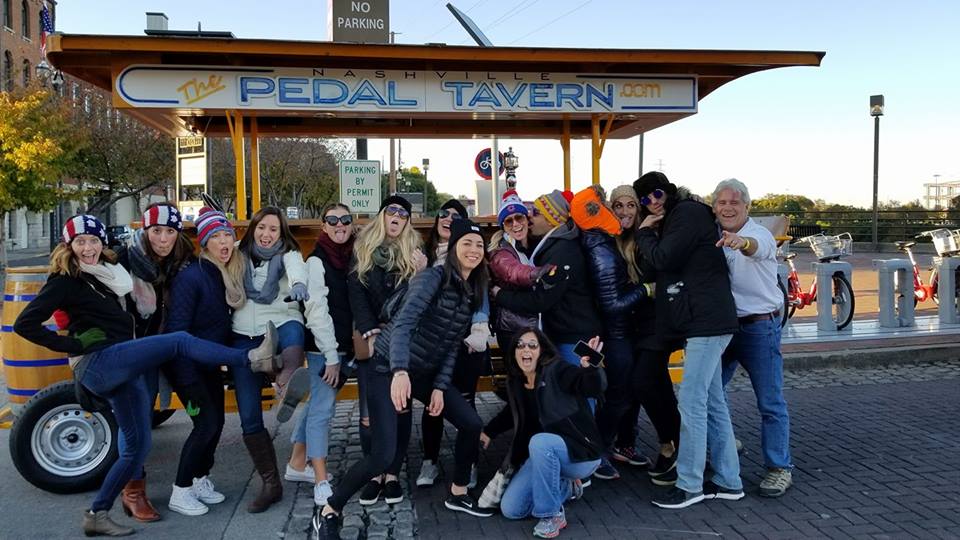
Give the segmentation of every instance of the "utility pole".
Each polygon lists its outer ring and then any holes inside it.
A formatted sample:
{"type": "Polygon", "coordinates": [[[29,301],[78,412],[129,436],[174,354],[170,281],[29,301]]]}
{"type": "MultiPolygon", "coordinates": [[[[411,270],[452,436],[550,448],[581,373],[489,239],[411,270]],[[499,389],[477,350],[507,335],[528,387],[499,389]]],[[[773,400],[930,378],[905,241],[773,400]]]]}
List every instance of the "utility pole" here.
{"type": "MultiPolygon", "coordinates": [[[[390,156],[390,166],[388,180],[388,190],[391,195],[397,192],[397,180],[396,157],[396,139],[392,138],[390,140],[390,148],[389,152],[390,156]]],[[[389,34],[390,38],[389,41],[390,45],[395,43],[395,36],[400,33],[392,31],[389,34]]]]}

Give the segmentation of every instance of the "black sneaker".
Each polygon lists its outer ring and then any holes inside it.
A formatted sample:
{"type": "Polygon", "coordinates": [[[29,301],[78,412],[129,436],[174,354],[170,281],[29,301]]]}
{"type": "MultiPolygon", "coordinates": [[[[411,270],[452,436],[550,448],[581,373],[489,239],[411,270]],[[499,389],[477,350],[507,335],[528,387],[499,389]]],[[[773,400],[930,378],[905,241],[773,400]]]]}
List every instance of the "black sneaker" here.
{"type": "Polygon", "coordinates": [[[703,486],[703,495],[704,499],[738,500],[742,499],[745,495],[742,490],[733,490],[716,485],[711,481],[706,481],[703,486]]]}
{"type": "Polygon", "coordinates": [[[457,495],[450,494],[444,504],[449,509],[454,511],[463,512],[478,517],[489,517],[493,515],[493,511],[489,509],[480,508],[469,494],[457,495]]]}
{"type": "Polygon", "coordinates": [[[668,457],[658,453],[656,462],[654,466],[648,470],[648,474],[652,477],[655,477],[663,475],[676,468],[677,452],[675,451],[672,456],[668,457]]]}
{"type": "Polygon", "coordinates": [[[601,463],[595,471],[594,470],[593,476],[602,480],[614,480],[620,478],[620,474],[607,457],[601,458],[601,463]]]}
{"type": "Polygon", "coordinates": [[[612,458],[617,461],[626,463],[633,466],[642,468],[651,466],[650,459],[640,453],[633,447],[629,446],[620,447],[614,446],[612,454],[612,458]]]}
{"type": "Polygon", "coordinates": [[[313,538],[317,540],[339,540],[340,519],[338,515],[332,513],[325,516],[321,515],[322,509],[318,509],[315,513],[311,523],[313,531],[313,538]]]}
{"type": "Polygon", "coordinates": [[[399,481],[395,480],[390,480],[385,483],[382,492],[385,502],[389,504],[396,504],[403,501],[404,495],[399,481]]]}
{"type": "Polygon", "coordinates": [[[663,474],[656,476],[651,476],[651,481],[654,485],[661,486],[673,486],[677,482],[678,476],[676,468],[673,468],[663,474]]]}
{"type": "Polygon", "coordinates": [[[684,508],[703,501],[705,497],[703,492],[694,493],[690,493],[674,486],[668,490],[655,494],[651,501],[655,505],[661,508],[674,509],[684,508]]]}
{"type": "Polygon", "coordinates": [[[359,499],[359,505],[368,506],[375,504],[378,500],[383,489],[383,484],[375,479],[371,479],[361,492],[359,499]]]}

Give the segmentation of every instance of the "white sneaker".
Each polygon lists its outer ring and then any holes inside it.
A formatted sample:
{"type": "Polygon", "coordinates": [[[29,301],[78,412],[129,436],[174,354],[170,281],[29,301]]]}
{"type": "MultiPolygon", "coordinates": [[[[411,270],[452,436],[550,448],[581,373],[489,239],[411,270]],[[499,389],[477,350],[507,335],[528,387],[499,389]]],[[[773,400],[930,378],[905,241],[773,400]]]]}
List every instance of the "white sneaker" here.
{"type": "Polygon", "coordinates": [[[328,500],[333,494],[329,481],[323,481],[314,485],[314,500],[316,505],[321,508],[327,504],[328,500]]]}
{"type": "Polygon", "coordinates": [[[225,495],[216,491],[214,485],[207,475],[201,478],[194,478],[192,488],[194,496],[203,503],[208,504],[217,504],[223,502],[225,499],[225,495]]]}
{"type": "Polygon", "coordinates": [[[422,463],[420,472],[415,484],[419,487],[433,486],[439,474],[439,468],[432,460],[424,460],[422,463]]]}
{"type": "Polygon", "coordinates": [[[468,489],[472,489],[476,488],[478,481],[478,477],[476,464],[471,466],[470,480],[468,484],[468,489]]]}
{"type": "Polygon", "coordinates": [[[189,516],[199,516],[207,513],[210,509],[194,496],[193,487],[185,488],[174,485],[173,490],[168,505],[170,509],[178,513],[189,516]]]}
{"type": "Polygon", "coordinates": [[[303,470],[304,471],[299,471],[294,468],[288,463],[285,470],[284,479],[291,482],[298,482],[315,483],[315,475],[314,470],[311,464],[307,462],[303,470]]]}

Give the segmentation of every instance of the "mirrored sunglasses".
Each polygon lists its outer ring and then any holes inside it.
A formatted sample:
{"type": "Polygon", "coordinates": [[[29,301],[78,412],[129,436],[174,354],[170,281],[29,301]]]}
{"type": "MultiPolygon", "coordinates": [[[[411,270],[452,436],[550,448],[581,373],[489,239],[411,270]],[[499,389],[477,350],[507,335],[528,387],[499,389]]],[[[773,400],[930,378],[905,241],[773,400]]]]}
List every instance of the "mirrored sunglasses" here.
{"type": "Polygon", "coordinates": [[[516,345],[517,350],[521,350],[525,348],[534,351],[540,349],[540,344],[535,341],[525,342],[521,340],[517,342],[517,347],[516,345]]]}
{"type": "Polygon", "coordinates": [[[398,216],[403,219],[406,219],[410,217],[410,212],[403,208],[398,206],[394,206],[390,205],[385,210],[387,215],[394,216],[398,216]]]}
{"type": "Polygon", "coordinates": [[[447,209],[442,209],[437,212],[437,216],[441,219],[450,218],[454,220],[463,219],[460,213],[454,209],[449,208],[447,209]]]}
{"type": "Polygon", "coordinates": [[[336,226],[339,222],[346,226],[352,224],[352,216],[348,214],[349,215],[337,216],[330,215],[323,218],[323,219],[326,224],[332,226],[336,226]]]}
{"type": "Polygon", "coordinates": [[[651,193],[652,197],[648,196],[644,196],[640,198],[640,203],[645,206],[652,204],[653,200],[659,200],[663,198],[666,192],[660,189],[656,189],[651,193]]]}
{"type": "Polygon", "coordinates": [[[515,223],[526,223],[527,217],[521,214],[514,214],[509,216],[504,219],[503,224],[507,226],[511,226],[515,223]]]}

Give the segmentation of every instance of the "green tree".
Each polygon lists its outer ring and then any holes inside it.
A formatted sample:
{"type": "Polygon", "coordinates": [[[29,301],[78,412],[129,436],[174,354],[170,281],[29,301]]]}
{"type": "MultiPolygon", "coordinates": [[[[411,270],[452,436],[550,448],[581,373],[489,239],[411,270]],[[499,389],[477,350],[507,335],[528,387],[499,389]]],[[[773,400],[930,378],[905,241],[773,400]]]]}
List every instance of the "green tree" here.
{"type": "Polygon", "coordinates": [[[788,214],[797,215],[816,208],[816,204],[810,199],[804,196],[787,194],[768,194],[751,202],[751,207],[753,210],[766,212],[778,212],[788,214]]]}
{"type": "MultiPolygon", "coordinates": [[[[6,214],[20,208],[25,208],[30,211],[43,211],[54,207],[60,200],[72,198],[77,195],[64,191],[59,185],[59,180],[73,167],[78,151],[84,146],[85,134],[72,129],[69,119],[70,113],[66,105],[47,90],[30,88],[0,93],[0,239],[5,238],[6,214]]],[[[5,242],[0,241],[0,268],[6,266],[5,242]]]]}

